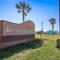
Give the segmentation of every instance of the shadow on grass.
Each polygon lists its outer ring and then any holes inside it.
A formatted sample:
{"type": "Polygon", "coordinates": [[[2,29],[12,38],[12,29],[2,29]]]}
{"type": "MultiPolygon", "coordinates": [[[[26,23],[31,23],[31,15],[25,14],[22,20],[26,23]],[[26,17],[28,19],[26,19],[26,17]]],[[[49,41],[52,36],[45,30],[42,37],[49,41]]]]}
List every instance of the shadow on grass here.
{"type": "Polygon", "coordinates": [[[42,46],[43,42],[43,40],[41,39],[37,39],[34,41],[26,43],[13,46],[8,48],[2,49],[0,51],[0,60],[4,60],[2,59],[7,58],[13,55],[23,51],[29,49],[34,49],[42,46]]]}

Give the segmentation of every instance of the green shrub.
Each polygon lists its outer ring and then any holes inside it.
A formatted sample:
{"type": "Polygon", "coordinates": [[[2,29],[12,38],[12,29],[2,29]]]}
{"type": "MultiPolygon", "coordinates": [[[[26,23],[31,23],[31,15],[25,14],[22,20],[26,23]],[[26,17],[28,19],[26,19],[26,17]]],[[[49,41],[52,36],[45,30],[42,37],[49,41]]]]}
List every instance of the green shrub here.
{"type": "Polygon", "coordinates": [[[44,41],[42,40],[44,39],[36,39],[35,42],[35,44],[40,44],[38,45],[42,46],[44,41]]]}
{"type": "Polygon", "coordinates": [[[60,39],[57,39],[56,42],[56,47],[59,48],[60,48],[60,39]]]}

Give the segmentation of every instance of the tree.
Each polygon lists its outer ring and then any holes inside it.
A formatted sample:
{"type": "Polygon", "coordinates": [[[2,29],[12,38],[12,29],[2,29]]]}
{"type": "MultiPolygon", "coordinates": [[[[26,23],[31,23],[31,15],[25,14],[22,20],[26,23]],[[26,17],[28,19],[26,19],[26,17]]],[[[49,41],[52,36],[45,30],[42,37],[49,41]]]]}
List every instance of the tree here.
{"type": "Polygon", "coordinates": [[[22,12],[20,13],[22,13],[23,23],[25,20],[25,15],[26,17],[28,12],[29,13],[31,9],[30,5],[28,3],[27,5],[25,1],[21,1],[23,2],[19,2],[19,4],[16,4],[16,8],[18,9],[18,13],[22,12]]]}
{"type": "Polygon", "coordinates": [[[54,25],[56,22],[57,21],[53,18],[52,17],[49,21],[50,25],[51,23],[52,29],[52,33],[54,30],[54,25]]]}

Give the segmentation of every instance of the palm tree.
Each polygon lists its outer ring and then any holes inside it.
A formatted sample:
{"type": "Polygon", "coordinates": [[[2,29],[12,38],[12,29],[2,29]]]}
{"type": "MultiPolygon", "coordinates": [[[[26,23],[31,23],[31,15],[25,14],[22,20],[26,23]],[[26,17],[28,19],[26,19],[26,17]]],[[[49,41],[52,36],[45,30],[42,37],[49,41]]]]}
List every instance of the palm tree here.
{"type": "Polygon", "coordinates": [[[49,21],[50,25],[51,23],[52,29],[52,33],[54,30],[54,25],[56,22],[57,21],[53,18],[52,17],[49,21]]]}
{"type": "Polygon", "coordinates": [[[19,2],[19,4],[16,4],[16,8],[18,9],[18,13],[22,12],[23,22],[25,21],[25,15],[26,17],[28,12],[29,13],[31,9],[30,5],[28,3],[27,5],[25,1],[21,1],[23,2],[19,2]]]}

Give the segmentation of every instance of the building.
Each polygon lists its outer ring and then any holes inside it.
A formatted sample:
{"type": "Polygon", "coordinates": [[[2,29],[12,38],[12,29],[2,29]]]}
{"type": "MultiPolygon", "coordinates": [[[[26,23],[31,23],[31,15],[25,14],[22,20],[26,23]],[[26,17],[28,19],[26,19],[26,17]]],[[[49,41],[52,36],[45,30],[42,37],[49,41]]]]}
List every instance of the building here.
{"type": "Polygon", "coordinates": [[[19,24],[9,22],[2,20],[0,22],[0,49],[3,48],[12,46],[18,44],[27,42],[32,41],[35,39],[35,24],[31,21],[29,20],[23,23],[19,24]]]}

